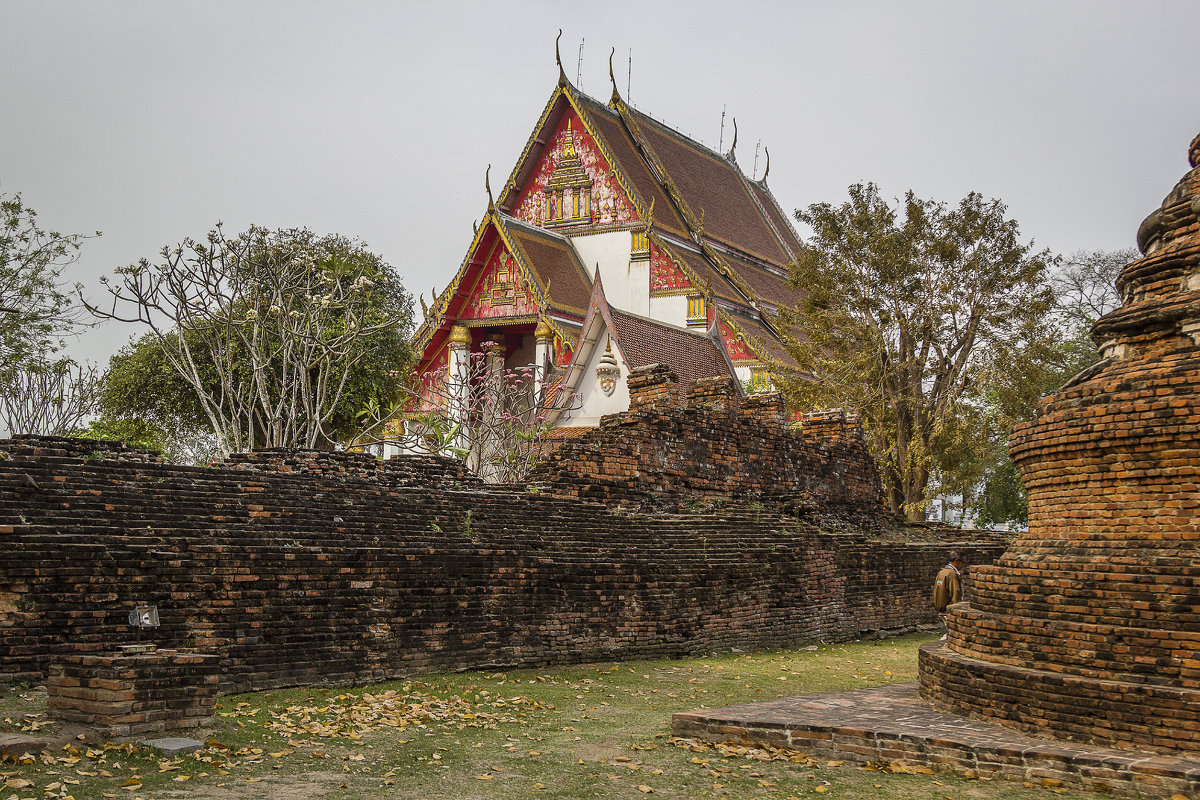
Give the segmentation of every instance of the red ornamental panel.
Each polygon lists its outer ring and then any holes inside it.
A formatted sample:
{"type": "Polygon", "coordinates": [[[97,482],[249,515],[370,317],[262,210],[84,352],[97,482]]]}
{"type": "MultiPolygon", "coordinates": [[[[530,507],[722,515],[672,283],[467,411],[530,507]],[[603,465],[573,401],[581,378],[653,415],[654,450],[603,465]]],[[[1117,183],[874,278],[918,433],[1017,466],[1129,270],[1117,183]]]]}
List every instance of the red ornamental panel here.
{"type": "Polygon", "coordinates": [[[550,140],[551,144],[544,150],[529,181],[523,189],[513,215],[526,222],[541,226],[546,222],[546,199],[544,190],[559,163],[567,146],[569,119],[575,153],[592,183],[590,208],[592,224],[626,223],[637,220],[632,204],[612,173],[611,166],[601,157],[593,139],[575,114],[569,111],[563,116],[550,140]]]}
{"type": "Polygon", "coordinates": [[[530,289],[523,279],[512,256],[503,245],[499,244],[493,250],[486,261],[486,265],[475,286],[471,297],[459,315],[463,319],[491,319],[537,315],[539,310],[533,299],[530,289]]]}
{"type": "Polygon", "coordinates": [[[651,257],[650,278],[650,291],[659,291],[691,288],[693,285],[678,266],[659,248],[651,241],[650,246],[651,257]]]}
{"type": "Polygon", "coordinates": [[[739,336],[732,331],[729,327],[722,322],[718,321],[719,331],[727,351],[731,360],[757,360],[757,357],[739,336]]]}

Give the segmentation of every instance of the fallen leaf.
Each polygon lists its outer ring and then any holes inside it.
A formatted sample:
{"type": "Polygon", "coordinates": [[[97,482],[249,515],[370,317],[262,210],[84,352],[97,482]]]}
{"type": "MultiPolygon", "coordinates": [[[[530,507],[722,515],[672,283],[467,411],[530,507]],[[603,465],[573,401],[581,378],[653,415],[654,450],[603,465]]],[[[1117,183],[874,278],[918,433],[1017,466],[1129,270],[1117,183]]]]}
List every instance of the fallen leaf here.
{"type": "Polygon", "coordinates": [[[654,793],[654,789],[652,787],[643,784],[638,786],[639,791],[645,794],[654,793]]]}

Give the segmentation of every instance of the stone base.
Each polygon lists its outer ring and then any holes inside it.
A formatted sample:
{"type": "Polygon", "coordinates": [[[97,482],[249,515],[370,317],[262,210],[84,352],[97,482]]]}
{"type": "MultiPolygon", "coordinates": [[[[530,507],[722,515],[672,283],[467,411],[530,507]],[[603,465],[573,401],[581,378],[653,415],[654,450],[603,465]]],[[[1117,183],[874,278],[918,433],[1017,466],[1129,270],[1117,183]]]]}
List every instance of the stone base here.
{"type": "Polygon", "coordinates": [[[794,749],[822,757],[862,763],[888,762],[899,759],[929,767],[982,778],[994,777],[1051,786],[1056,780],[1066,787],[1138,797],[1168,797],[1174,794],[1200,800],[1200,757],[1174,757],[1148,752],[1121,750],[1030,737],[1007,728],[938,711],[921,699],[916,682],[835,693],[813,694],[739,706],[674,714],[671,727],[676,735],[718,742],[758,743],[794,749]]]}
{"type": "Polygon", "coordinates": [[[119,655],[81,655],[64,657],[61,663],[51,665],[47,682],[48,708],[50,717],[100,730],[110,736],[119,737],[204,726],[212,721],[220,678],[221,656],[160,649],[154,653],[119,655]]]}

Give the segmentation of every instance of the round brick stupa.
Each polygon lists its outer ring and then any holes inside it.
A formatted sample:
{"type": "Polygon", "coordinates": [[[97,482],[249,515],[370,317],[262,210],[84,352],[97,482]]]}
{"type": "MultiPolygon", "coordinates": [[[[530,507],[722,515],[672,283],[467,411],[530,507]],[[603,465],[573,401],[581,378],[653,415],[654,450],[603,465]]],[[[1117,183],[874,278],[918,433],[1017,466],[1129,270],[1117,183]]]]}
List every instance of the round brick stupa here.
{"type": "Polygon", "coordinates": [[[950,608],[947,640],[923,646],[920,659],[921,692],[935,707],[1044,735],[1114,747],[1195,755],[1200,749],[1200,332],[1200,138],[1188,148],[1192,168],[1138,230],[1138,245],[1144,255],[1124,268],[1117,283],[1123,306],[1099,320],[1091,332],[1105,358],[1038,405],[1036,418],[1013,431],[1011,451],[1030,493],[1030,527],[995,565],[972,568],[970,601],[950,608]]]}

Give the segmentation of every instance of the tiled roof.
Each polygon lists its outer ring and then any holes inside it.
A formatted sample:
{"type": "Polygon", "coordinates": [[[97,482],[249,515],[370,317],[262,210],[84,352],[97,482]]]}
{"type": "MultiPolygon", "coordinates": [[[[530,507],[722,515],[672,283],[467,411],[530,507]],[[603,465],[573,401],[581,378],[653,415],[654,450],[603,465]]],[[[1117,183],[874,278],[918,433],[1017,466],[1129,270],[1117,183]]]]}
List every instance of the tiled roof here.
{"type": "Polygon", "coordinates": [[[750,182],[752,192],[762,207],[766,212],[776,231],[783,240],[786,247],[792,251],[792,255],[798,255],[803,246],[793,227],[771,192],[761,182],[750,182]]]}
{"type": "Polygon", "coordinates": [[[681,388],[685,389],[699,378],[731,375],[728,363],[714,341],[707,336],[637,316],[610,309],[617,341],[631,369],[655,363],[667,363],[679,378],[681,388]]]}
{"type": "Polygon", "coordinates": [[[684,201],[698,219],[703,209],[705,234],[734,247],[774,263],[786,264],[789,258],[759,210],[740,171],[731,161],[639,112],[633,111],[642,135],[679,190],[684,201]]]}
{"type": "Polygon", "coordinates": [[[738,315],[731,315],[731,320],[749,340],[754,350],[765,350],[768,357],[784,365],[794,366],[795,362],[775,334],[759,321],[751,318],[738,315]]]}
{"type": "Polygon", "coordinates": [[[764,267],[750,262],[732,255],[726,255],[725,260],[729,265],[750,287],[761,299],[777,307],[794,305],[796,296],[787,279],[764,267]]]}
{"type": "Polygon", "coordinates": [[[708,281],[711,285],[713,293],[718,297],[734,303],[744,305],[746,301],[703,255],[698,252],[679,246],[671,248],[671,252],[677,256],[696,276],[701,282],[708,281]]]}
{"type": "Polygon", "coordinates": [[[550,282],[550,302],[554,307],[582,315],[585,311],[591,292],[591,280],[570,243],[566,238],[522,222],[503,214],[502,219],[507,232],[525,260],[536,273],[543,287],[550,282]]]}
{"type": "Polygon", "coordinates": [[[604,140],[622,170],[633,184],[637,192],[646,204],[654,201],[654,225],[681,236],[688,236],[687,228],[649,168],[636,150],[635,146],[617,113],[594,99],[578,93],[577,97],[590,122],[604,140]]]}

